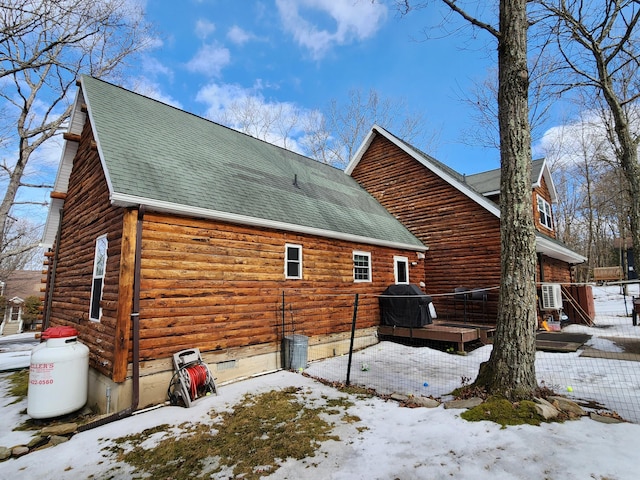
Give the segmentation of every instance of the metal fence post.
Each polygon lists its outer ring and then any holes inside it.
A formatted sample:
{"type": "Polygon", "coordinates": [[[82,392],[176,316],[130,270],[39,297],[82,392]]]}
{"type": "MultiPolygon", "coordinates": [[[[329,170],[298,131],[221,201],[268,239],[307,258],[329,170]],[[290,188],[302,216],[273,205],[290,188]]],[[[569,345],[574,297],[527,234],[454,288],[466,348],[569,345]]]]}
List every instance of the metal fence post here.
{"type": "Polygon", "coordinates": [[[350,343],[348,362],[347,372],[346,385],[350,385],[350,377],[352,358],[353,349],[355,333],[357,314],[359,298],[359,294],[357,292],[355,295],[352,323],[350,343]]]}

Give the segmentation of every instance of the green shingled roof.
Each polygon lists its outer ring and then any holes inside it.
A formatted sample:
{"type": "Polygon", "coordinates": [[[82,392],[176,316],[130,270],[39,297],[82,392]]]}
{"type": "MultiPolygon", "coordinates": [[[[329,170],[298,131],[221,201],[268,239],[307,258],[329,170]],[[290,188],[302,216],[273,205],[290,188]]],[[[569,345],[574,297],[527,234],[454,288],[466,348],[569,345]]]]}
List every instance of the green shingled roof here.
{"type": "Polygon", "coordinates": [[[323,231],[371,239],[373,243],[395,244],[415,247],[424,251],[424,245],[349,176],[336,168],[262,141],[154,100],[88,76],[83,76],[81,85],[113,198],[141,198],[148,204],[180,206],[180,211],[217,212],[323,231]]]}
{"type": "MultiPolygon", "coordinates": [[[[464,180],[467,183],[477,191],[483,194],[486,194],[500,191],[500,175],[501,169],[496,169],[466,176],[464,180]]],[[[533,184],[537,183],[540,177],[541,171],[544,165],[544,159],[532,160],[531,182],[533,184]]]]}

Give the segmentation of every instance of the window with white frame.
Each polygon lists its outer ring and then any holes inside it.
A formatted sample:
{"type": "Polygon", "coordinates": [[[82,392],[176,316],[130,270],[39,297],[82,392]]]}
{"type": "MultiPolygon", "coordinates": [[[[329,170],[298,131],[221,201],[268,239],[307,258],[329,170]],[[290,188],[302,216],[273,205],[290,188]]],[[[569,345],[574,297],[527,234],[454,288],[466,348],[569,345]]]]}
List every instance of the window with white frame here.
{"type": "Polygon", "coordinates": [[[540,223],[544,226],[549,229],[553,229],[552,219],[552,215],[551,206],[546,200],[539,196],[537,196],[537,201],[538,209],[540,217],[540,223]]]}
{"type": "Polygon", "coordinates": [[[394,256],[394,266],[395,284],[409,284],[409,269],[408,267],[409,263],[407,257],[398,256],[394,256]]]}
{"type": "Polygon", "coordinates": [[[290,279],[302,279],[302,246],[293,244],[285,244],[285,278],[290,279]]]}
{"type": "Polygon", "coordinates": [[[101,302],[104,284],[104,280],[106,268],[107,256],[107,248],[108,244],[106,234],[96,239],[94,260],[93,277],[90,304],[90,319],[93,321],[100,321],[102,314],[101,302]]]}
{"type": "Polygon", "coordinates": [[[371,282],[371,255],[369,252],[355,251],[353,253],[354,275],[354,282],[371,282]]]}

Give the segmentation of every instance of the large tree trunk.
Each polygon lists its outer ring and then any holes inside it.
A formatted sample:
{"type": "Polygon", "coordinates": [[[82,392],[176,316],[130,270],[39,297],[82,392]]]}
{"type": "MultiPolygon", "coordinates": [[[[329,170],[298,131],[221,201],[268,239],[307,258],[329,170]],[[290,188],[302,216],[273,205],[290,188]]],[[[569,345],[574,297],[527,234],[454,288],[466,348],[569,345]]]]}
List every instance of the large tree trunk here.
{"type": "Polygon", "coordinates": [[[490,392],[511,399],[531,398],[537,386],[535,370],[535,332],[537,323],[536,306],[535,269],[536,261],[531,178],[531,144],[528,117],[527,19],[526,12],[527,0],[500,0],[500,31],[498,53],[499,79],[499,90],[498,94],[501,155],[501,281],[496,334],[490,359],[481,366],[475,385],[484,387],[490,392]]]}
{"type": "Polygon", "coordinates": [[[606,70],[603,58],[599,57],[597,59],[602,86],[603,96],[610,109],[613,119],[615,134],[619,144],[617,153],[627,184],[630,203],[629,213],[630,233],[633,247],[634,263],[636,272],[640,261],[640,166],[638,162],[638,140],[632,136],[627,113],[621,105],[621,101],[615,92],[612,79],[606,70]]]}

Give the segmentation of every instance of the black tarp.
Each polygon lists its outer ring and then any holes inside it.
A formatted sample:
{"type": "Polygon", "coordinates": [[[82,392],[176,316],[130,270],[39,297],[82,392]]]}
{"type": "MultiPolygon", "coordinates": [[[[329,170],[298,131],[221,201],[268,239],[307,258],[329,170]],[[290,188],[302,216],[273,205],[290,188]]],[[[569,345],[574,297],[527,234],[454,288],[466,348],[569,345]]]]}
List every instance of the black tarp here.
{"type": "Polygon", "coordinates": [[[413,284],[404,284],[400,285],[390,285],[382,294],[379,298],[382,325],[391,326],[414,327],[420,327],[432,323],[429,308],[432,298],[422,292],[418,286],[413,284]]]}

